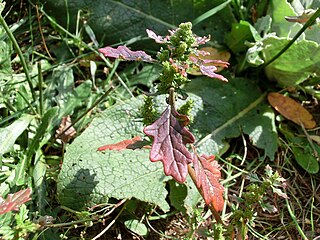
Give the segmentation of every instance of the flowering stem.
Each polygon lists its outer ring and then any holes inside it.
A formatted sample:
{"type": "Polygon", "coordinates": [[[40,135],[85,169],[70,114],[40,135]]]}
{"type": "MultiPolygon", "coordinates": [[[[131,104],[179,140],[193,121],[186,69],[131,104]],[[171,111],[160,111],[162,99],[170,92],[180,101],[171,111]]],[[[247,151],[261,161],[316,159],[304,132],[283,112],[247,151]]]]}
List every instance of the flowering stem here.
{"type": "Polygon", "coordinates": [[[170,88],[169,91],[169,105],[173,108],[175,108],[175,96],[174,92],[175,94],[174,88],[170,88]]]}

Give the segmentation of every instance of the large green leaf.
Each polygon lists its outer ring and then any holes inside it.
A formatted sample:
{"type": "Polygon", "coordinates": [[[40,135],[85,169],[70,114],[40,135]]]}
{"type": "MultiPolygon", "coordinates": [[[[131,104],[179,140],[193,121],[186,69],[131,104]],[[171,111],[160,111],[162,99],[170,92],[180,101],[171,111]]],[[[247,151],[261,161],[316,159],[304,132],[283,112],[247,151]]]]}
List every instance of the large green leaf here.
{"type": "MultiPolygon", "coordinates": [[[[106,44],[116,43],[138,37],[146,37],[145,28],[152,29],[160,34],[167,34],[168,29],[176,28],[182,22],[191,21],[206,12],[224,2],[223,0],[207,0],[203,1],[197,0],[177,0],[173,1],[169,0],[160,1],[156,0],[98,0],[93,1],[79,0],[46,0],[46,8],[49,13],[56,17],[58,22],[66,27],[67,23],[67,8],[70,19],[69,31],[73,31],[75,24],[76,17],[79,10],[87,18],[88,24],[93,30],[99,40],[103,39],[106,44]]],[[[229,30],[231,23],[235,21],[229,5],[213,16],[196,25],[196,30],[197,34],[210,34],[215,37],[215,40],[222,42],[225,33],[229,30]]]]}
{"type": "Polygon", "coordinates": [[[242,78],[229,79],[228,83],[212,80],[205,78],[200,78],[191,82],[186,89],[190,92],[201,98],[196,98],[194,122],[191,127],[191,130],[199,141],[196,144],[201,153],[210,154],[218,154],[220,150],[225,147],[224,141],[230,138],[238,137],[243,133],[248,134],[252,143],[256,146],[265,150],[265,155],[273,159],[277,146],[277,135],[274,120],[274,116],[273,112],[265,101],[265,95],[257,87],[256,83],[248,79],[242,78]]]}
{"type": "Polygon", "coordinates": [[[293,8],[287,1],[288,0],[271,0],[270,3],[268,13],[272,18],[272,26],[271,31],[277,32],[276,33],[276,35],[280,37],[293,37],[300,29],[302,25],[298,23],[295,23],[289,22],[285,20],[285,16],[295,16],[296,14],[293,8]]]}
{"type": "MultiPolygon", "coordinates": [[[[266,67],[266,73],[269,79],[278,81],[281,84],[285,86],[293,86],[298,84],[304,81],[311,75],[315,74],[320,75],[320,49],[319,45],[315,42],[306,40],[302,40],[296,42],[283,54],[276,60],[272,63],[266,67]]],[[[268,37],[263,40],[263,48],[262,52],[264,57],[264,61],[267,62],[279,52],[289,41],[288,39],[275,37],[268,37]]]]}
{"type": "Polygon", "coordinates": [[[126,139],[130,139],[134,136],[143,136],[141,119],[138,108],[142,103],[142,99],[128,101],[124,104],[114,106],[109,108],[94,119],[89,128],[68,147],[63,164],[58,183],[58,195],[62,204],[75,209],[81,209],[86,206],[91,206],[97,203],[105,202],[111,197],[120,199],[133,197],[140,200],[157,204],[163,211],[169,211],[169,205],[165,200],[167,193],[164,184],[169,178],[164,175],[161,163],[151,163],[149,159],[149,150],[143,149],[99,152],[97,148],[104,145],[119,142],[126,139]]]}
{"type": "MultiPolygon", "coordinates": [[[[113,144],[137,136],[143,137],[143,126],[139,108],[143,102],[140,98],[130,100],[123,104],[113,106],[103,112],[93,120],[91,124],[67,149],[58,182],[58,197],[62,204],[75,209],[79,209],[96,204],[108,201],[109,197],[120,198],[133,198],[156,204],[164,211],[169,210],[169,206],[165,199],[167,194],[164,183],[170,179],[163,174],[163,167],[160,162],[152,163],[149,159],[149,150],[143,149],[114,151],[110,150],[99,152],[97,148],[107,144],[113,144]]],[[[272,159],[277,148],[277,136],[275,130],[273,113],[264,101],[264,97],[254,82],[247,79],[232,79],[228,84],[205,78],[198,78],[188,85],[189,95],[196,103],[192,113],[194,121],[190,127],[196,138],[200,140],[198,149],[199,153],[216,154],[225,146],[223,141],[228,138],[237,137],[243,132],[249,135],[252,141],[256,146],[265,150],[265,154],[272,159]]],[[[164,96],[155,99],[156,106],[161,113],[165,108],[166,102],[164,96]]],[[[183,101],[178,100],[177,105],[181,105],[183,101]]]]}

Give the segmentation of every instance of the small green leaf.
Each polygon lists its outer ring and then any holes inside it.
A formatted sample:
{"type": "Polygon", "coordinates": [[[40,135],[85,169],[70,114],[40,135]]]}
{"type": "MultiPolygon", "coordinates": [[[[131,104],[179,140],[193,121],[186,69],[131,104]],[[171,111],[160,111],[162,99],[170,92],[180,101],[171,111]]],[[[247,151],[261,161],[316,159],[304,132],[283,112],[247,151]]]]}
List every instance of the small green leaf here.
{"type": "Polygon", "coordinates": [[[27,152],[25,157],[24,155],[21,161],[16,167],[16,175],[15,177],[17,186],[18,185],[23,185],[25,182],[25,176],[26,170],[30,163],[31,163],[32,157],[47,141],[48,139],[45,137],[51,137],[50,132],[52,129],[52,124],[53,118],[54,120],[56,116],[58,111],[58,107],[53,107],[46,112],[41,120],[41,124],[37,127],[37,131],[30,144],[28,147],[27,152]]]}
{"type": "Polygon", "coordinates": [[[141,236],[147,236],[148,232],[148,230],[146,226],[142,223],[135,219],[131,219],[126,221],[125,220],[124,224],[129,230],[141,236]]]}
{"type": "Polygon", "coordinates": [[[10,151],[18,137],[23,133],[28,126],[29,124],[34,118],[32,115],[23,115],[22,117],[15,121],[10,125],[4,128],[0,128],[0,156],[10,151]]]}
{"type": "Polygon", "coordinates": [[[27,153],[27,161],[29,162],[32,156],[38,149],[42,147],[45,142],[40,141],[45,137],[46,133],[50,135],[50,133],[53,127],[52,126],[52,121],[56,118],[58,111],[58,107],[55,107],[51,108],[46,112],[41,120],[41,124],[38,126],[37,131],[30,144],[27,153]]]}
{"type": "Polygon", "coordinates": [[[271,27],[272,19],[270,16],[271,15],[267,15],[262,17],[258,19],[254,25],[255,28],[260,35],[263,36],[268,33],[271,27]]]}
{"type": "Polygon", "coordinates": [[[173,180],[170,180],[169,182],[170,192],[169,197],[171,205],[177,209],[179,211],[184,213],[186,210],[184,206],[184,201],[187,195],[187,186],[184,184],[180,184],[173,180]]]}
{"type": "MultiPolygon", "coordinates": [[[[291,148],[296,160],[300,166],[308,172],[312,174],[318,173],[319,171],[319,163],[315,155],[314,150],[310,145],[310,144],[307,139],[298,137],[291,138],[291,139],[294,145],[291,148]]],[[[317,152],[318,158],[320,155],[320,148],[317,144],[313,144],[313,146],[317,152]]]]}
{"type": "Polygon", "coordinates": [[[35,162],[33,170],[33,176],[34,186],[37,198],[38,208],[38,209],[40,216],[43,212],[46,202],[45,180],[46,168],[47,168],[42,150],[40,148],[36,153],[35,158],[35,162]]]}
{"type": "Polygon", "coordinates": [[[246,41],[257,41],[261,39],[260,35],[257,31],[249,22],[241,20],[240,23],[236,23],[232,24],[232,27],[231,32],[226,35],[225,41],[229,48],[235,53],[244,52],[247,48],[247,46],[243,43],[246,41]]]}

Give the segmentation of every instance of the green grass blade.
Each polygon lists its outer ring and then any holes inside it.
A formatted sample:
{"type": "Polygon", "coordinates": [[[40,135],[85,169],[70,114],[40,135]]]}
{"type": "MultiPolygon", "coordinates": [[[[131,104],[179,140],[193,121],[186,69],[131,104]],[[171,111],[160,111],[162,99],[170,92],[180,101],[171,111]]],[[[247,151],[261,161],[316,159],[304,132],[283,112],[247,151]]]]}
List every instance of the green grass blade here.
{"type": "Polygon", "coordinates": [[[31,79],[28,66],[22,52],[20,47],[7,24],[1,14],[0,15],[0,23],[4,28],[4,29],[12,43],[13,43],[14,47],[16,50],[20,59],[29,87],[34,101],[36,100],[36,96],[31,79]]]}
{"type": "Polygon", "coordinates": [[[232,0],[229,0],[211,9],[198,17],[192,21],[193,26],[194,26],[208,18],[212,16],[218,12],[226,7],[231,1],[232,0]]]}

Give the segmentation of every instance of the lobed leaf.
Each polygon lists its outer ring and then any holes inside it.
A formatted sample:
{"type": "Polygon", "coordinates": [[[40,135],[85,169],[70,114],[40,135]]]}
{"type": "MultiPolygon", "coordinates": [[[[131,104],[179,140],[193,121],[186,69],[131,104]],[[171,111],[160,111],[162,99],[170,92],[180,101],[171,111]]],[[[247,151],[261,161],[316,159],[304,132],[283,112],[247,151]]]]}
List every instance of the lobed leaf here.
{"type": "Polygon", "coordinates": [[[154,141],[150,153],[150,160],[154,162],[157,161],[162,161],[164,166],[164,171],[166,175],[169,175],[182,184],[185,180],[188,172],[187,168],[187,164],[192,163],[192,155],[187,149],[185,145],[188,143],[193,143],[195,139],[191,132],[185,127],[189,121],[187,116],[179,114],[170,104],[168,106],[159,119],[158,119],[152,124],[144,128],[144,133],[149,136],[153,137],[154,141]]]}
{"type": "Polygon", "coordinates": [[[169,38],[169,36],[166,36],[164,39],[162,36],[158,35],[154,32],[152,30],[146,29],[147,34],[149,38],[154,39],[156,43],[163,44],[168,42],[169,38]]]}
{"type": "Polygon", "coordinates": [[[151,58],[151,56],[147,54],[143,51],[132,51],[128,48],[125,46],[120,46],[116,48],[117,49],[111,47],[107,47],[99,49],[99,53],[100,51],[104,56],[109,57],[120,59],[128,60],[133,61],[140,61],[151,62],[155,61],[151,58]]]}
{"type": "Polygon", "coordinates": [[[224,189],[222,185],[220,184],[219,180],[221,176],[220,167],[218,163],[214,160],[215,156],[211,156],[201,155],[203,156],[194,155],[193,161],[195,170],[196,178],[196,184],[198,188],[202,189],[203,197],[207,205],[212,204],[217,212],[223,210],[224,201],[223,197],[224,189]]]}
{"type": "Polygon", "coordinates": [[[213,66],[210,66],[200,65],[200,70],[202,74],[211,78],[216,78],[226,82],[228,82],[228,80],[223,76],[214,72],[217,71],[217,67],[213,66]]]}

